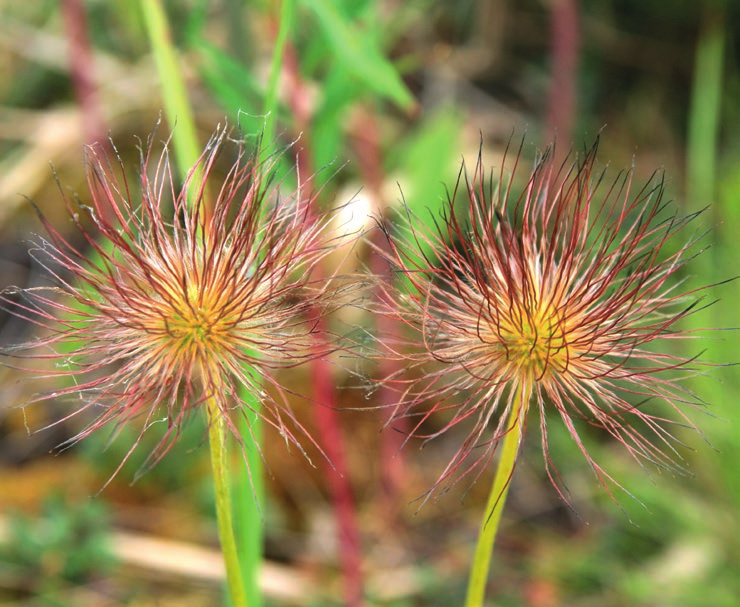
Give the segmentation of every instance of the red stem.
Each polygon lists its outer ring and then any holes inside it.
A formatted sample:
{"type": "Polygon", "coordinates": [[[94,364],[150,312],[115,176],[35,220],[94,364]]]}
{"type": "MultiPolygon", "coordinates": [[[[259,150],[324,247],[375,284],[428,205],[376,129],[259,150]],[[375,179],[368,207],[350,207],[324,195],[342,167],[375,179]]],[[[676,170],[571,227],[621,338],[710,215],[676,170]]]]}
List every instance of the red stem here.
{"type": "MultiPolygon", "coordinates": [[[[364,607],[364,577],[362,571],[362,547],[356,516],[355,500],[349,478],[344,435],[339,418],[339,406],[331,364],[324,360],[315,360],[313,366],[313,392],[316,405],[314,409],[322,448],[327,456],[326,471],[334,511],[337,519],[340,562],[343,574],[346,607],[364,607]]],[[[298,168],[304,179],[313,173],[313,164],[309,152],[311,109],[306,100],[310,98],[301,78],[295,49],[289,44],[285,48],[284,63],[285,90],[297,133],[301,134],[302,142],[298,150],[298,168]]],[[[326,328],[325,318],[318,318],[317,323],[316,346],[318,351],[326,350],[323,336],[326,328]]]]}
{"type": "MultiPolygon", "coordinates": [[[[384,175],[378,125],[374,114],[368,111],[360,113],[353,122],[353,141],[363,182],[376,202],[377,211],[381,212],[382,190],[384,175]]],[[[399,431],[399,425],[408,426],[408,420],[396,420],[393,429],[387,428],[380,437],[381,482],[384,494],[384,512],[393,512],[400,502],[398,498],[406,479],[406,469],[402,449],[405,434],[399,431]]],[[[392,411],[392,406],[397,400],[389,382],[383,381],[377,390],[376,397],[379,403],[385,422],[389,422],[392,411]]],[[[392,336],[399,330],[398,323],[387,316],[377,314],[376,321],[377,334],[381,336],[392,336]]],[[[401,365],[400,361],[389,358],[382,358],[379,364],[378,374],[380,378],[396,377],[401,365]]],[[[390,278],[388,264],[380,255],[374,254],[371,259],[371,272],[383,281],[390,278]]],[[[373,244],[383,251],[389,242],[376,230],[373,244]]]]}
{"type": "MultiPolygon", "coordinates": [[[[94,64],[87,31],[88,26],[83,0],[62,0],[61,7],[64,18],[68,41],[69,65],[70,75],[74,92],[80,111],[84,133],[85,143],[98,145],[110,152],[110,143],[106,136],[106,130],[94,76],[94,64]]],[[[113,220],[114,212],[109,202],[103,201],[97,211],[108,219],[113,220]]]]}
{"type": "Polygon", "coordinates": [[[87,22],[85,10],[82,0],[62,0],[61,6],[64,17],[69,47],[70,74],[76,98],[82,114],[85,138],[88,143],[102,142],[105,138],[106,132],[98,98],[94,77],[94,65],[87,32],[87,22]]]}
{"type": "Polygon", "coordinates": [[[563,154],[567,153],[571,141],[577,105],[577,85],[578,57],[580,40],[578,0],[551,0],[551,19],[552,73],[549,100],[547,141],[551,141],[554,135],[564,141],[565,145],[559,147],[563,154]]]}
{"type": "MultiPolygon", "coordinates": [[[[320,442],[329,461],[326,465],[327,478],[338,525],[339,552],[344,581],[345,602],[348,607],[362,607],[364,603],[363,593],[364,585],[361,554],[362,550],[360,536],[356,519],[355,501],[349,479],[344,437],[338,413],[337,398],[331,363],[324,360],[315,360],[313,366],[313,389],[317,404],[314,409],[320,436],[320,442]]],[[[321,334],[325,328],[324,320],[320,319],[317,324],[319,334],[316,338],[317,348],[323,347],[321,334]]]]}

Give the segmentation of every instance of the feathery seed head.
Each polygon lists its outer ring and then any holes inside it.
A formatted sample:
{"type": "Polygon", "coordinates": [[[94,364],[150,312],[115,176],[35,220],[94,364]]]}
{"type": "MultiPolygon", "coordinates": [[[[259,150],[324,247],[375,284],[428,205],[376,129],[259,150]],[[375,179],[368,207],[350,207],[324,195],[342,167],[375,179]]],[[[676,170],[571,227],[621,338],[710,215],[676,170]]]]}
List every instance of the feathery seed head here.
{"type": "Polygon", "coordinates": [[[142,151],[139,188],[130,184],[118,154],[114,163],[99,146],[88,148],[88,182],[92,205],[79,207],[62,193],[70,214],[89,249],[76,248],[41,216],[49,237],[40,241],[32,255],[54,276],[55,286],[25,290],[7,289],[1,295],[3,306],[45,330],[38,340],[6,352],[13,356],[49,359],[56,364],[44,377],[65,385],[38,395],[34,400],[79,396],[70,417],[86,410],[97,414],[93,422],[69,442],[77,441],[108,422],[121,423],[141,417],[144,429],[155,419],[166,418],[169,429],[148,463],[153,464],[168,450],[187,416],[211,398],[235,433],[234,415],[244,414],[240,392],[246,390],[260,397],[260,414],[289,441],[299,445],[293,431],[302,427],[293,418],[286,400],[287,388],[278,385],[272,373],[276,368],[293,366],[322,355],[312,337],[318,319],[338,304],[338,292],[331,277],[316,278],[312,270],[346,238],[329,232],[330,214],[317,212],[310,185],[299,180],[297,188],[283,197],[279,183],[271,183],[277,157],[262,164],[244,151],[243,144],[231,141],[226,130],[218,130],[179,190],[172,175],[166,143],[160,157],[154,154],[152,139],[142,151]],[[223,180],[217,177],[216,162],[228,142],[238,154],[223,180]]]}
{"type": "Polygon", "coordinates": [[[385,353],[406,361],[413,378],[387,378],[403,392],[394,417],[414,419],[412,433],[429,439],[468,419],[473,429],[436,484],[482,467],[490,460],[500,439],[510,430],[514,398],[524,398],[520,416],[513,423],[527,425],[527,410],[537,410],[546,466],[552,482],[559,487],[547,440],[547,419],[557,413],[601,481],[618,485],[590,456],[579,436],[576,419],[601,428],[622,443],[637,460],[673,469],[680,458],[670,426],[675,423],[653,408],[661,402],[682,422],[692,426],[680,405],[697,405],[697,400],[680,382],[693,372],[688,361],[669,347],[690,336],[678,323],[693,310],[692,293],[681,293],[679,272],[695,239],[676,250],[672,238],[691,219],[672,216],[662,200],[663,188],[660,179],[633,193],[630,172],[607,184],[605,173],[596,173],[596,145],[569,167],[556,167],[547,153],[537,161],[519,197],[513,192],[521,151],[515,157],[510,178],[505,177],[506,158],[496,181],[485,173],[481,155],[471,176],[464,168],[440,218],[428,229],[409,216],[406,227],[382,226],[389,239],[389,259],[397,274],[385,287],[382,312],[399,320],[417,338],[384,336],[385,353]],[[440,429],[429,431],[427,421],[437,412],[448,413],[440,429]]]}

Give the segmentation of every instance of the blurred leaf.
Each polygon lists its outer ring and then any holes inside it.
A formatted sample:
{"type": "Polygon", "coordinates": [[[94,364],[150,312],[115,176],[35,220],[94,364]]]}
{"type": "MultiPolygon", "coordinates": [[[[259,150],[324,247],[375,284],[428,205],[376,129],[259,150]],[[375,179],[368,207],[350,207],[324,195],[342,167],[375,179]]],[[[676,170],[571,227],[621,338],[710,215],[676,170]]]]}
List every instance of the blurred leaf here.
{"type": "Polygon", "coordinates": [[[105,505],[101,500],[91,499],[83,503],[68,502],[59,496],[51,496],[46,501],[40,518],[28,516],[24,512],[11,515],[9,523],[9,537],[7,543],[0,547],[0,564],[7,563],[13,567],[16,574],[30,581],[28,588],[34,593],[48,591],[67,582],[79,583],[109,570],[114,561],[108,542],[109,528],[109,519],[105,505]]]}
{"type": "Polygon", "coordinates": [[[220,104],[232,117],[236,118],[240,112],[255,116],[257,122],[262,123],[262,118],[257,116],[263,104],[263,92],[261,86],[250,71],[243,65],[225,52],[206,40],[199,40],[196,45],[203,61],[201,67],[201,75],[220,104]]]}
{"type": "Polygon", "coordinates": [[[717,148],[723,87],[723,60],[725,52],[725,26],[724,13],[705,7],[701,30],[696,50],[695,69],[688,128],[687,181],[687,196],[691,208],[701,208],[714,199],[717,167],[717,148]]]}
{"type": "Polygon", "coordinates": [[[436,263],[434,247],[422,237],[417,239],[407,231],[419,231],[419,222],[434,232],[433,223],[439,220],[447,200],[446,183],[453,183],[458,170],[454,158],[459,148],[459,135],[462,129],[463,118],[456,110],[449,108],[428,116],[415,133],[408,136],[404,143],[392,150],[389,173],[399,173],[399,185],[405,208],[402,212],[411,214],[398,223],[392,222],[391,230],[400,229],[406,232],[397,242],[411,245],[405,252],[409,259],[423,266],[436,263]]]}
{"type": "Polygon", "coordinates": [[[185,11],[184,18],[184,23],[180,26],[182,35],[186,44],[191,45],[197,42],[202,36],[203,32],[206,28],[209,16],[208,11],[211,3],[210,0],[199,0],[194,2],[192,7],[185,11]]]}
{"type": "Polygon", "coordinates": [[[344,139],[343,124],[346,111],[351,104],[356,101],[361,92],[353,81],[349,78],[346,70],[341,65],[333,66],[323,82],[323,95],[322,102],[314,117],[311,140],[315,164],[319,168],[335,162],[345,160],[341,156],[344,139]]]}
{"type": "Polygon", "coordinates": [[[386,59],[370,37],[345,18],[329,0],[303,0],[304,4],[315,14],[324,35],[332,48],[336,60],[344,65],[350,74],[364,83],[374,92],[391,100],[408,111],[416,104],[413,96],[403,82],[394,66],[386,59]]]}
{"type": "Polygon", "coordinates": [[[438,217],[446,201],[446,183],[453,183],[459,163],[455,160],[460,148],[460,136],[463,126],[463,118],[459,112],[452,108],[447,108],[428,116],[420,126],[416,133],[408,137],[406,142],[393,151],[393,158],[397,164],[393,166],[402,174],[401,186],[405,201],[411,212],[423,221],[427,223],[431,216],[438,217]]]}

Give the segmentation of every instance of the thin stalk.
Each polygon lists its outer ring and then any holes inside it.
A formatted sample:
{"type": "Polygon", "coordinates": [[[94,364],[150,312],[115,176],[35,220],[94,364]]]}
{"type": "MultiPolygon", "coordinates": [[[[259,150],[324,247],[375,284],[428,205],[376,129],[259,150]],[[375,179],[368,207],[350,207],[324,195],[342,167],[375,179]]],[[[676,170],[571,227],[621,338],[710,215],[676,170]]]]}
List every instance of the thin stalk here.
{"type": "Polygon", "coordinates": [[[688,127],[687,158],[687,198],[691,209],[699,209],[714,201],[717,166],[717,151],[723,89],[723,69],[725,46],[725,14],[720,3],[705,7],[702,25],[696,51],[696,59],[688,127]]]}
{"type": "MultiPolygon", "coordinates": [[[[331,364],[324,360],[314,360],[312,369],[313,393],[317,404],[314,408],[314,413],[321,439],[321,443],[329,461],[325,463],[326,475],[331,495],[333,510],[336,517],[340,561],[344,587],[345,607],[361,607],[365,606],[364,593],[364,578],[362,570],[362,553],[360,532],[358,527],[355,500],[349,478],[349,465],[347,460],[345,440],[339,417],[339,407],[331,364]]],[[[325,322],[319,318],[316,322],[318,333],[314,336],[317,349],[322,349],[322,334],[325,322]]]]}
{"type": "MultiPolygon", "coordinates": [[[[227,572],[227,580],[232,607],[261,607],[261,597],[259,585],[260,565],[262,557],[262,519],[259,507],[263,500],[262,464],[257,446],[261,438],[261,427],[259,415],[259,399],[252,391],[244,388],[240,395],[246,413],[240,417],[239,430],[246,443],[247,466],[238,467],[245,473],[236,472],[231,480],[226,467],[224,426],[222,417],[217,410],[208,412],[211,418],[209,435],[216,493],[217,518],[227,572]],[[232,522],[233,513],[237,513],[235,528],[232,522]],[[247,436],[254,441],[250,446],[247,436]]],[[[196,167],[200,153],[194,118],[165,12],[160,0],[141,0],[142,10],[161,84],[166,117],[173,131],[173,144],[179,175],[184,181],[191,167],[196,167]]],[[[198,182],[199,174],[193,177],[198,182]]]]}
{"type": "Polygon", "coordinates": [[[89,39],[87,18],[85,6],[82,0],[63,0],[60,5],[64,17],[69,47],[69,62],[70,74],[76,99],[84,118],[82,122],[87,143],[104,142],[106,131],[95,81],[95,68],[89,39]]]}
{"type": "MultiPolygon", "coordinates": [[[[240,416],[239,429],[241,437],[251,437],[253,445],[246,445],[247,466],[242,468],[242,473],[235,475],[233,500],[234,510],[240,514],[236,530],[241,552],[243,577],[246,585],[247,600],[250,607],[260,607],[262,602],[259,584],[259,574],[263,550],[263,523],[260,505],[264,503],[264,489],[263,464],[258,446],[261,442],[263,432],[259,398],[249,389],[245,388],[241,390],[240,397],[244,405],[244,415],[240,416]]],[[[285,45],[291,30],[294,10],[294,0],[284,0],[281,5],[280,14],[280,26],[273,50],[271,65],[265,97],[264,114],[263,144],[261,158],[269,156],[275,134],[275,117],[277,113],[277,105],[278,87],[285,45]]]]}
{"type": "MultiPolygon", "coordinates": [[[[259,397],[246,387],[240,391],[240,399],[243,404],[243,415],[239,416],[238,429],[245,442],[247,464],[238,467],[234,470],[233,503],[234,511],[239,513],[235,529],[238,540],[242,565],[242,574],[246,589],[247,603],[250,607],[260,607],[262,601],[259,583],[261,562],[263,554],[263,521],[260,505],[264,503],[264,487],[263,464],[258,446],[262,442],[263,426],[259,412],[260,408],[259,397]]],[[[232,606],[239,607],[239,603],[232,606]]]]}
{"type": "Polygon", "coordinates": [[[564,157],[569,148],[577,109],[578,65],[580,39],[579,8],[578,0],[555,0],[550,3],[551,55],[551,82],[548,96],[547,141],[551,142],[554,136],[563,141],[565,145],[557,147],[556,153],[564,157]]]}
{"type": "MultiPolygon", "coordinates": [[[[331,365],[327,360],[317,359],[312,362],[312,390],[316,405],[313,409],[321,447],[327,457],[325,464],[327,480],[337,527],[339,558],[344,586],[345,607],[361,607],[365,606],[361,538],[357,520],[357,509],[352,486],[349,479],[346,442],[340,419],[340,405],[331,365]]],[[[299,69],[297,55],[293,46],[289,45],[285,48],[283,68],[286,84],[285,90],[286,102],[291,111],[295,132],[302,134],[304,145],[296,152],[299,175],[313,175],[314,171],[310,151],[311,147],[311,116],[300,101],[306,93],[299,69]]],[[[313,336],[316,351],[323,351],[326,345],[324,336],[327,329],[326,320],[319,311],[315,310],[316,317],[310,319],[316,330],[313,336]]],[[[312,212],[320,214],[319,197],[314,197],[312,212]]],[[[323,265],[316,268],[316,279],[326,276],[323,265]]],[[[283,5],[283,10],[288,4],[287,0],[283,5]]],[[[286,9],[292,12],[292,6],[286,9]]]]}
{"type": "Polygon", "coordinates": [[[265,117],[264,122],[263,139],[266,145],[265,152],[269,154],[269,147],[272,143],[275,136],[275,124],[278,111],[278,91],[285,50],[292,28],[295,10],[295,0],[283,0],[280,5],[279,24],[278,30],[274,44],[272,57],[264,101],[264,111],[265,117]]]}
{"type": "Polygon", "coordinates": [[[166,119],[173,133],[173,145],[179,173],[183,178],[192,167],[196,166],[200,153],[193,114],[180,66],[165,12],[160,0],[140,0],[140,4],[160,80],[166,119]]]}
{"type": "Polygon", "coordinates": [[[226,571],[227,582],[231,603],[235,607],[247,607],[247,601],[232,520],[232,505],[230,491],[230,475],[227,467],[228,457],[228,450],[227,446],[228,432],[223,415],[212,398],[208,402],[209,428],[209,439],[211,462],[213,474],[217,520],[219,535],[226,571]]]}
{"type": "Polygon", "coordinates": [[[465,607],[483,607],[491,557],[496,536],[523,434],[523,423],[521,415],[526,409],[529,398],[529,388],[520,385],[516,389],[509,418],[510,426],[503,440],[501,455],[481,525],[469,580],[465,607]]]}

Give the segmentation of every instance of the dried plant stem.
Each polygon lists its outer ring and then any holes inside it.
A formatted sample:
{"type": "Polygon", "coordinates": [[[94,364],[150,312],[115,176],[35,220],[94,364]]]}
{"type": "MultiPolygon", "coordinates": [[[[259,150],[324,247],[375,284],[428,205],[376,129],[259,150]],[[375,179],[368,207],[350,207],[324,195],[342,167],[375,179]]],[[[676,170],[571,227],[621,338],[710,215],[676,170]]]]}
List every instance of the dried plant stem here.
{"type": "Polygon", "coordinates": [[[213,475],[218,531],[226,569],[227,583],[231,600],[231,604],[235,607],[247,607],[247,602],[232,521],[232,507],[230,485],[231,476],[227,464],[227,444],[228,432],[223,415],[212,398],[208,402],[210,452],[213,475]]]}
{"type": "Polygon", "coordinates": [[[528,386],[519,384],[514,393],[509,417],[510,425],[503,440],[500,458],[482,522],[468,584],[465,607],[483,607],[491,557],[497,531],[500,521],[523,433],[523,423],[521,415],[526,408],[530,393],[528,386]]]}

